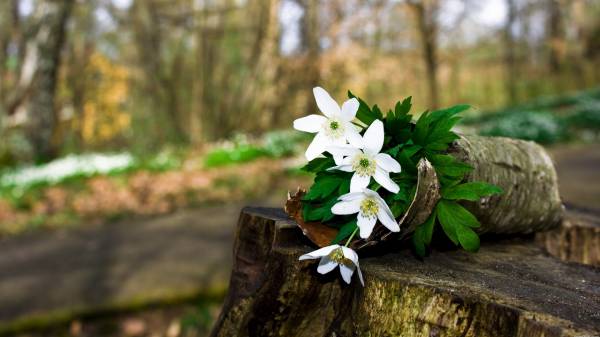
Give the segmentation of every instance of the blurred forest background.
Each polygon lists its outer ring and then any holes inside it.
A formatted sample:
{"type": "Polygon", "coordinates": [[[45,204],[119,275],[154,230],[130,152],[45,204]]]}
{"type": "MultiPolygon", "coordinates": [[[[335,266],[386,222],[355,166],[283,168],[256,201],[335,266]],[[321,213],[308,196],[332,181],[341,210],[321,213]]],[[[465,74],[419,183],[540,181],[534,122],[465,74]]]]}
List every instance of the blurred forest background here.
{"type": "Polygon", "coordinates": [[[305,136],[290,129],[293,119],[317,111],[311,89],[320,84],[340,102],[345,99],[348,90],[386,110],[398,100],[412,94],[416,112],[461,103],[473,105],[461,127],[463,131],[528,139],[548,144],[570,141],[596,141],[600,128],[600,0],[329,0],[0,0],[0,233],[79,222],[83,219],[110,219],[126,214],[152,214],[169,212],[183,206],[214,201],[260,198],[271,176],[298,171],[305,136]],[[296,156],[296,162],[280,160],[296,156]],[[254,171],[253,179],[242,178],[254,171]]]}
{"type": "MultiPolygon", "coordinates": [[[[305,162],[304,151],[312,136],[292,130],[292,120],[317,111],[311,88],[322,85],[339,102],[346,100],[348,90],[385,111],[405,96],[413,96],[413,113],[458,104],[472,104],[457,131],[534,140],[548,146],[557,163],[562,195],[572,204],[599,209],[600,189],[598,174],[600,134],[600,0],[63,0],[0,0],[0,251],[0,336],[19,327],[61,326],[56,336],[189,336],[187,328],[204,333],[210,328],[228,283],[233,228],[241,206],[251,203],[281,207],[289,190],[310,185],[313,177],[298,170],[305,162]],[[129,296],[123,307],[134,311],[158,300],[150,297],[162,286],[189,302],[191,294],[209,296],[188,310],[156,308],[136,318],[105,316],[103,323],[82,324],[78,315],[62,315],[80,304],[88,314],[94,304],[104,308],[123,292],[129,296]],[[124,333],[109,333],[105,325],[124,333]],[[154,329],[166,334],[149,334],[154,329]]],[[[173,301],[171,292],[159,301],[173,301]]]]}
{"type": "Polygon", "coordinates": [[[398,99],[412,94],[419,110],[466,102],[483,111],[524,102],[543,95],[555,95],[591,87],[600,82],[600,1],[588,0],[409,0],[405,1],[229,0],[7,0],[0,3],[0,155],[2,163],[43,162],[68,153],[129,149],[141,153],[153,153],[167,144],[196,145],[228,138],[238,133],[259,134],[272,129],[288,128],[293,119],[315,110],[311,88],[320,84],[341,100],[347,89],[383,107],[390,107],[398,99]]]}

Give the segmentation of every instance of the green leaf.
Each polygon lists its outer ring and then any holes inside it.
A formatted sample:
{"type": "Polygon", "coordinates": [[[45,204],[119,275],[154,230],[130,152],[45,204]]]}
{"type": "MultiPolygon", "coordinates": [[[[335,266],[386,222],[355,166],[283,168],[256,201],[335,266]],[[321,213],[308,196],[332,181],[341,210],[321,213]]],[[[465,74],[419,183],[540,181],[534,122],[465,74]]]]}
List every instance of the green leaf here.
{"type": "Polygon", "coordinates": [[[336,202],[338,198],[334,197],[321,204],[307,202],[303,203],[303,218],[307,221],[318,221],[325,222],[331,220],[335,215],[331,211],[331,209],[336,202]]]}
{"type": "Polygon", "coordinates": [[[414,145],[409,145],[403,148],[403,150],[402,150],[406,156],[410,158],[410,157],[414,156],[417,152],[421,150],[423,148],[419,145],[418,145],[412,144],[414,145]]]}
{"type": "Polygon", "coordinates": [[[477,201],[481,198],[495,194],[499,194],[503,192],[502,189],[495,185],[482,182],[468,182],[445,189],[442,189],[442,197],[446,199],[453,200],[462,200],[477,201]]]}
{"type": "Polygon", "coordinates": [[[314,182],[309,191],[303,198],[304,201],[312,201],[326,198],[336,191],[340,190],[342,186],[348,178],[347,174],[340,173],[320,172],[315,178],[314,182]]]}
{"type": "Polygon", "coordinates": [[[412,122],[411,124],[412,117],[409,113],[412,106],[411,101],[412,97],[407,97],[401,102],[397,102],[393,111],[390,110],[387,114],[385,121],[385,126],[386,134],[392,135],[392,137],[396,143],[402,144],[407,142],[411,138],[412,128],[412,122]]]}
{"type": "Polygon", "coordinates": [[[418,226],[413,234],[413,245],[417,254],[421,257],[425,256],[426,251],[426,247],[431,243],[433,232],[436,216],[435,209],[428,219],[422,224],[418,226]]]}
{"type": "Polygon", "coordinates": [[[433,232],[435,222],[436,218],[436,214],[435,210],[434,210],[428,219],[421,225],[417,227],[417,230],[420,230],[425,243],[428,245],[431,243],[433,232]]]}
{"type": "Polygon", "coordinates": [[[332,244],[337,244],[341,242],[343,240],[348,238],[354,231],[357,227],[357,220],[355,219],[343,225],[338,232],[336,236],[331,243],[332,244]]]}
{"type": "Polygon", "coordinates": [[[478,236],[472,229],[468,227],[461,226],[458,227],[456,232],[458,237],[458,240],[461,246],[466,250],[470,252],[477,252],[480,246],[480,240],[478,236]]]}
{"type": "Polygon", "coordinates": [[[382,120],[383,116],[381,112],[376,105],[373,110],[369,107],[367,103],[360,98],[356,96],[350,91],[348,91],[348,98],[356,98],[359,102],[359,108],[355,117],[367,125],[370,125],[374,120],[378,119],[382,120]]]}
{"type": "Polygon", "coordinates": [[[480,227],[480,224],[473,214],[454,201],[446,200],[441,199],[438,203],[436,207],[437,218],[446,234],[451,241],[457,245],[459,244],[459,236],[458,232],[462,230],[462,227],[471,228],[475,228],[480,227]]]}
{"type": "Polygon", "coordinates": [[[422,146],[426,145],[426,138],[428,134],[429,128],[431,121],[429,117],[429,112],[425,111],[419,118],[416,123],[414,131],[412,137],[413,142],[422,146]]]}
{"type": "Polygon", "coordinates": [[[437,215],[440,222],[444,220],[449,221],[461,225],[473,228],[477,228],[480,227],[480,223],[472,213],[462,206],[455,201],[445,200],[441,199],[438,203],[437,207],[438,211],[437,215]]]}
{"type": "Polygon", "coordinates": [[[446,150],[452,141],[459,138],[455,133],[451,131],[452,127],[461,119],[454,116],[470,107],[466,105],[459,105],[450,108],[423,113],[417,121],[413,134],[412,139],[414,143],[420,145],[429,151],[442,151],[446,150]]]}
{"type": "Polygon", "coordinates": [[[317,173],[325,170],[328,168],[335,166],[335,164],[334,160],[330,157],[326,158],[317,158],[312,160],[303,167],[301,169],[306,172],[307,172],[317,173]]]}
{"type": "Polygon", "coordinates": [[[415,253],[420,257],[424,257],[426,254],[426,246],[423,239],[421,234],[414,232],[412,238],[413,246],[415,250],[415,253]]]}
{"type": "Polygon", "coordinates": [[[431,162],[434,166],[438,175],[453,177],[461,177],[473,170],[473,167],[465,163],[459,161],[451,155],[444,155],[435,154],[431,155],[426,156],[431,162]]]}

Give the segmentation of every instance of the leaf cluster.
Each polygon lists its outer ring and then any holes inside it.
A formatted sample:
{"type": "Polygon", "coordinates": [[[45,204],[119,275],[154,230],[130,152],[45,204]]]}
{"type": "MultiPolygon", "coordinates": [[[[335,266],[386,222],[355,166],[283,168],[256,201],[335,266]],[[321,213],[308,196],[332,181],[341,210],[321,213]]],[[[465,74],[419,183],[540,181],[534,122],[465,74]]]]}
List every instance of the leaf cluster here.
{"type": "MultiPolygon", "coordinates": [[[[415,194],[418,173],[416,165],[421,158],[427,158],[435,168],[440,183],[442,199],[438,203],[428,220],[416,228],[412,240],[416,253],[420,256],[424,256],[432,240],[435,228],[440,227],[449,240],[469,251],[477,251],[479,247],[479,238],[475,231],[480,225],[475,216],[458,202],[463,201],[476,201],[481,198],[501,193],[501,189],[496,186],[482,182],[464,182],[466,176],[473,168],[448,153],[449,147],[459,136],[451,130],[461,118],[456,115],[468,109],[469,105],[458,105],[445,109],[423,112],[415,122],[410,112],[412,107],[411,96],[400,101],[384,115],[377,105],[371,107],[363,100],[349,92],[347,96],[356,98],[360,103],[356,118],[367,127],[376,119],[383,120],[385,131],[383,151],[397,160],[402,168],[402,172],[390,176],[400,187],[400,193],[394,194],[382,188],[372,179],[369,188],[378,192],[390,207],[395,217],[401,216],[408,208],[415,194]]],[[[304,171],[315,174],[314,183],[303,199],[303,217],[308,221],[319,221],[327,225],[340,228],[334,243],[338,243],[350,236],[357,226],[355,216],[334,216],[331,212],[331,208],[340,196],[349,192],[349,186],[352,173],[326,169],[336,165],[329,154],[325,154],[325,158],[316,158],[303,167],[304,171]]]]}

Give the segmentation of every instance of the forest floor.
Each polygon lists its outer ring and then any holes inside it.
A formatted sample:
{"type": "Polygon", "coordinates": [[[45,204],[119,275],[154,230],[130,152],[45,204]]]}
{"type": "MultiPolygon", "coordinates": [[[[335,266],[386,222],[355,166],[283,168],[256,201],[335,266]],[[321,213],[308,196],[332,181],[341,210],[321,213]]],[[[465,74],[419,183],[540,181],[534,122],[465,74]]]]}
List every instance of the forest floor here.
{"type": "MultiPolygon", "coordinates": [[[[158,217],[144,217],[53,231],[37,231],[17,236],[0,239],[0,335],[18,330],[72,323],[74,318],[100,312],[129,311],[155,304],[164,304],[195,300],[217,302],[226,293],[231,263],[231,253],[234,229],[240,209],[247,203],[276,206],[282,204],[284,196],[274,194],[258,203],[247,202],[224,204],[192,209],[186,209],[158,217]]],[[[571,207],[599,210],[600,206],[600,144],[585,145],[565,145],[551,150],[557,166],[563,200],[571,207]]]]}

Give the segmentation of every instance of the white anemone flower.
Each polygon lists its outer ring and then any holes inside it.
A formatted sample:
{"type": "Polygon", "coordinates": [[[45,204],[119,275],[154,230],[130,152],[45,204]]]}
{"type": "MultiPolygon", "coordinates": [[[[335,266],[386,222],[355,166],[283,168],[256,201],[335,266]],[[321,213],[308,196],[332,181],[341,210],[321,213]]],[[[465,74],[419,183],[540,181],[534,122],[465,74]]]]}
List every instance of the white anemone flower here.
{"type": "Polygon", "coordinates": [[[360,282],[364,287],[364,280],[359,265],[357,252],[347,247],[334,244],[303,255],[299,257],[299,260],[317,259],[320,258],[320,261],[317,270],[319,274],[325,274],[330,272],[339,266],[341,275],[344,281],[348,284],[350,284],[352,276],[355,270],[358,270],[358,274],[360,282]]]}
{"type": "Polygon", "coordinates": [[[388,154],[380,153],[384,140],[384,128],[383,123],[379,120],[375,120],[364,133],[361,146],[357,147],[349,146],[337,146],[327,149],[335,156],[344,156],[340,165],[330,168],[331,171],[335,169],[354,173],[351,180],[350,188],[350,192],[360,191],[364,188],[368,187],[371,177],[378,183],[387,190],[393,193],[398,193],[399,187],[395,182],[390,179],[389,172],[398,173],[402,170],[400,164],[388,154]]]}
{"type": "MultiPolygon", "coordinates": [[[[321,87],[315,87],[313,91],[318,108],[325,116],[314,114],[294,120],[293,124],[294,128],[301,131],[312,133],[316,133],[316,135],[304,154],[309,161],[314,159],[327,150],[327,148],[333,145],[344,145],[348,142],[354,146],[358,146],[361,142],[361,138],[356,127],[352,122],[359,108],[359,102],[356,98],[352,98],[344,102],[341,108],[335,100],[321,87]]],[[[341,157],[336,157],[337,164],[341,157]]]]}
{"type": "Polygon", "coordinates": [[[399,232],[400,228],[387,204],[375,191],[366,188],[359,192],[352,192],[339,197],[339,202],[332,207],[331,212],[337,215],[346,215],[358,213],[357,218],[357,224],[360,230],[360,237],[364,239],[370,236],[378,219],[388,229],[393,232],[399,232]]]}

